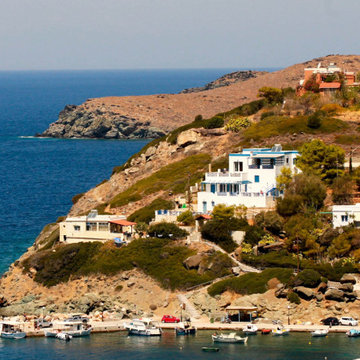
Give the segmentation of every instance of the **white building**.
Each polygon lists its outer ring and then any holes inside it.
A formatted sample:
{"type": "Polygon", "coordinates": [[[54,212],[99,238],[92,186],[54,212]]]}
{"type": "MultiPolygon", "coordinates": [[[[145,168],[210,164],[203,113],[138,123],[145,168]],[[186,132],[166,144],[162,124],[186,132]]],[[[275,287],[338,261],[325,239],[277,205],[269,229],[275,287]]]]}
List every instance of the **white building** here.
{"type": "Polygon", "coordinates": [[[201,191],[198,192],[198,212],[206,213],[212,211],[215,205],[220,204],[224,204],[228,206],[235,205],[235,206],[244,205],[248,207],[268,208],[274,205],[274,198],[279,195],[276,186],[276,177],[281,174],[282,167],[289,167],[294,175],[300,172],[296,166],[296,159],[299,154],[296,150],[283,151],[281,145],[276,145],[272,148],[260,148],[244,149],[241,153],[229,154],[229,167],[228,171],[221,171],[206,173],[205,178],[201,185],[201,191]]]}
{"type": "Polygon", "coordinates": [[[59,223],[59,238],[60,242],[69,243],[87,242],[96,241],[103,241],[114,240],[117,238],[125,241],[130,239],[134,233],[134,229],[135,223],[127,221],[125,216],[113,215],[99,215],[97,210],[92,210],[88,215],[75,217],[67,217],[64,221],[59,223]]]}
{"type": "Polygon", "coordinates": [[[332,209],[332,217],[333,227],[335,228],[345,226],[352,224],[353,224],[357,227],[360,227],[360,203],[357,203],[353,205],[334,205],[332,209]]]}

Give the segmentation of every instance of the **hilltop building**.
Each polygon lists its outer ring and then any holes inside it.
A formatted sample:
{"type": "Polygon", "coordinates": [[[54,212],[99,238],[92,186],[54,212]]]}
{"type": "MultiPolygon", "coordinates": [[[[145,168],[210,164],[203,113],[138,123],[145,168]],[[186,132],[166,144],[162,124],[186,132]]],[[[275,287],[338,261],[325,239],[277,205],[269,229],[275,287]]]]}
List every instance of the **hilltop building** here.
{"type": "Polygon", "coordinates": [[[113,240],[117,239],[121,241],[127,241],[131,240],[134,234],[134,227],[136,223],[127,221],[125,216],[113,215],[99,215],[97,210],[92,210],[88,215],[75,217],[67,217],[64,221],[59,223],[59,228],[60,232],[59,236],[60,242],[69,243],[100,241],[104,242],[109,240],[113,240]]]}
{"type": "Polygon", "coordinates": [[[307,90],[309,82],[311,82],[313,87],[318,87],[319,92],[323,94],[328,94],[340,90],[343,84],[347,86],[359,86],[360,83],[356,82],[356,76],[354,72],[348,72],[338,67],[336,63],[332,63],[327,67],[322,67],[320,62],[316,68],[304,68],[304,79],[300,80],[299,84],[297,88],[297,94],[300,96],[305,94],[309,90],[307,90]]]}
{"type": "Polygon", "coordinates": [[[229,169],[225,171],[209,172],[205,174],[205,179],[201,184],[201,189],[198,193],[198,212],[205,213],[211,212],[216,204],[223,204],[230,206],[234,205],[237,206],[244,205],[249,208],[253,207],[260,208],[268,208],[274,206],[274,199],[280,195],[276,187],[276,177],[280,174],[283,167],[289,167],[294,175],[301,171],[296,167],[296,159],[300,154],[294,150],[282,150],[281,145],[276,145],[272,148],[255,148],[243,149],[242,153],[229,154],[229,169]]]}

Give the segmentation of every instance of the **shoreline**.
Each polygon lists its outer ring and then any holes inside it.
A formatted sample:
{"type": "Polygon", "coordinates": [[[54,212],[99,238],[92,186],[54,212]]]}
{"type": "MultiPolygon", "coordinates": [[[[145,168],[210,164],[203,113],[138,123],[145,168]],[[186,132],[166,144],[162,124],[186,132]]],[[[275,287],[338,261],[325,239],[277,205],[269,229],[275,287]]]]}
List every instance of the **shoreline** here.
{"type": "MultiPolygon", "coordinates": [[[[349,326],[333,326],[331,327],[323,325],[313,325],[295,324],[289,325],[283,324],[284,328],[289,328],[290,332],[299,333],[309,333],[315,330],[324,329],[328,329],[330,333],[345,333],[351,329],[356,329],[360,331],[360,326],[353,327],[349,326]]],[[[192,323],[198,331],[214,330],[215,331],[242,331],[246,325],[252,323],[246,322],[226,324],[217,322],[213,323],[209,323],[202,321],[193,321],[192,323]]],[[[118,321],[106,321],[102,322],[94,321],[90,321],[89,324],[93,327],[92,334],[100,333],[125,332],[124,323],[132,321],[128,319],[126,321],[122,320],[118,321]]],[[[44,337],[44,329],[38,330],[25,330],[27,337],[44,337]]],[[[258,327],[259,331],[264,328],[273,330],[279,325],[264,323],[256,323],[255,325],[258,327]]],[[[177,326],[177,324],[168,324],[159,322],[159,327],[164,330],[174,330],[177,326]]],[[[30,325],[30,323],[23,323],[19,322],[19,325],[30,325]]]]}

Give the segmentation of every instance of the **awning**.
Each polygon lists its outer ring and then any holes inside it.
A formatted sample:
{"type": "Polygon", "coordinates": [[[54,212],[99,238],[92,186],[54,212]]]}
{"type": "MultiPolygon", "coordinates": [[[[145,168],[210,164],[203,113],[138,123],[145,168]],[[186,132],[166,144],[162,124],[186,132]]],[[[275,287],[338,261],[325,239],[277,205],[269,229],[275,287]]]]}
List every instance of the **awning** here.
{"type": "Polygon", "coordinates": [[[137,224],[138,223],[128,221],[126,220],[111,220],[113,221],[109,221],[109,223],[115,224],[123,226],[132,226],[137,224]]]}
{"type": "Polygon", "coordinates": [[[253,158],[277,158],[285,156],[285,154],[255,154],[254,153],[253,158]]]}
{"type": "Polygon", "coordinates": [[[207,214],[202,214],[198,215],[194,218],[197,220],[202,218],[203,219],[208,220],[212,219],[212,216],[207,214]]]}

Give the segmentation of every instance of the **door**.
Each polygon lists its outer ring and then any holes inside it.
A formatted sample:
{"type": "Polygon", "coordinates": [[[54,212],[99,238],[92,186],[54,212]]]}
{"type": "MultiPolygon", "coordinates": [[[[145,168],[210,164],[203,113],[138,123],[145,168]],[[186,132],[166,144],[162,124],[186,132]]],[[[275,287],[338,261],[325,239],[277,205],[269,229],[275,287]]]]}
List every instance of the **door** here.
{"type": "Polygon", "coordinates": [[[203,203],[203,213],[207,213],[207,203],[205,200],[203,203]]]}

